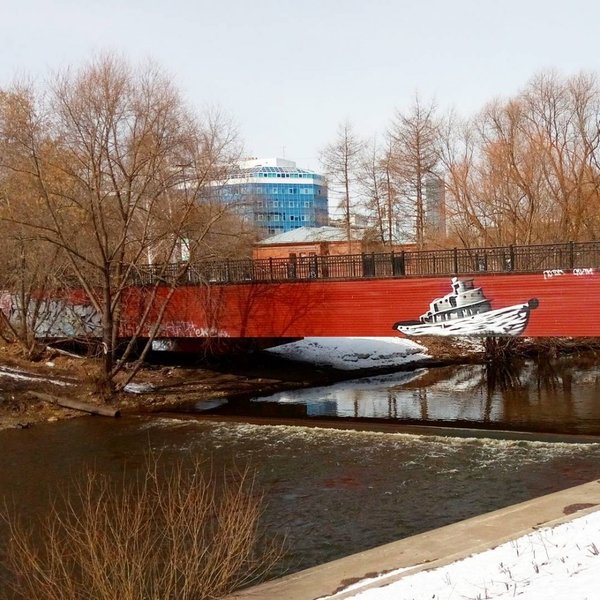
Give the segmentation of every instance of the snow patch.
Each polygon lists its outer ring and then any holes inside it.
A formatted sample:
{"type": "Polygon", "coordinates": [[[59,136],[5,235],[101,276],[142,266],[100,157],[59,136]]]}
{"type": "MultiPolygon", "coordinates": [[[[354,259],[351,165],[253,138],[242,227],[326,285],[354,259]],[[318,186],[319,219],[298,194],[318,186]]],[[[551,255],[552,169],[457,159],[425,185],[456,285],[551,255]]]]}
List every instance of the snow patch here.
{"type": "Polygon", "coordinates": [[[149,383],[128,383],[123,389],[124,392],[135,394],[141,394],[149,392],[154,390],[154,386],[149,383]]]}
{"type": "Polygon", "coordinates": [[[543,528],[484,552],[470,556],[446,566],[406,576],[393,583],[389,583],[389,573],[377,578],[365,580],[354,586],[356,593],[348,597],[347,590],[326,598],[333,600],[343,594],[343,598],[361,600],[396,600],[404,597],[413,600],[445,600],[464,598],[498,600],[516,597],[531,600],[567,599],[572,600],[591,600],[598,597],[596,592],[600,587],[600,510],[556,526],[543,528]],[[363,587],[379,582],[378,588],[360,591],[359,586],[363,587]]]}
{"type": "Polygon", "coordinates": [[[427,349],[413,341],[395,337],[362,337],[330,338],[308,338],[273,348],[267,351],[289,359],[346,370],[392,367],[428,358],[427,349]]]}
{"type": "Polygon", "coordinates": [[[7,367],[0,367],[0,378],[4,377],[10,379],[27,381],[44,382],[50,383],[54,385],[65,386],[69,386],[73,383],[65,381],[47,378],[43,376],[30,373],[7,367]]]}

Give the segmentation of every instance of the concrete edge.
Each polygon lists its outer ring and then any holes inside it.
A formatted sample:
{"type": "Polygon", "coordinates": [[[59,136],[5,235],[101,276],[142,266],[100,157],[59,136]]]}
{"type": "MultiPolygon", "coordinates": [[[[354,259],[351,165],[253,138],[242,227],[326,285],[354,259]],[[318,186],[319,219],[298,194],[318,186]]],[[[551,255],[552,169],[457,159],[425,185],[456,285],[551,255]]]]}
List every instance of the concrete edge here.
{"type": "Polygon", "coordinates": [[[530,500],[365,551],[243,590],[227,596],[228,600],[311,600],[330,597],[341,600],[372,587],[379,587],[420,571],[436,568],[492,548],[544,527],[555,526],[600,509],[600,479],[530,500]],[[365,581],[363,585],[347,590],[348,586],[385,574],[390,572],[390,578],[383,583],[365,581]]]}

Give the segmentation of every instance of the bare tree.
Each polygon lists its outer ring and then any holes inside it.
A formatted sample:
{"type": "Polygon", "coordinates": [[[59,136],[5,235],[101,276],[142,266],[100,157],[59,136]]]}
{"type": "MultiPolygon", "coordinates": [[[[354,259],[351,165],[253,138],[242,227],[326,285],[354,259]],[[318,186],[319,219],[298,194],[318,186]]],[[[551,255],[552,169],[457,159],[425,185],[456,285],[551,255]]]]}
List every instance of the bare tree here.
{"type": "Polygon", "coordinates": [[[395,230],[398,223],[403,217],[400,210],[399,199],[399,192],[400,186],[396,176],[394,160],[394,152],[393,150],[394,144],[392,139],[388,134],[385,148],[380,158],[380,168],[383,179],[383,188],[386,223],[386,238],[391,248],[393,245],[396,237],[395,230]]]}
{"type": "Polygon", "coordinates": [[[35,360],[41,358],[45,347],[38,338],[41,329],[50,332],[57,318],[55,303],[44,297],[46,292],[56,289],[65,265],[61,261],[61,253],[54,247],[41,243],[31,237],[30,232],[19,226],[10,227],[0,218],[0,239],[4,240],[0,248],[0,334],[5,340],[18,342],[28,359],[35,360]]]}
{"type": "Polygon", "coordinates": [[[445,174],[445,183],[447,195],[451,200],[447,205],[448,216],[451,226],[448,243],[468,247],[489,243],[486,237],[488,231],[485,212],[480,206],[480,199],[478,182],[479,176],[475,156],[478,151],[478,147],[473,125],[470,121],[459,120],[451,112],[445,120],[441,136],[442,140],[440,158],[445,174]]]}
{"type": "Polygon", "coordinates": [[[524,90],[513,98],[491,102],[474,118],[463,124],[453,123],[445,129],[443,158],[454,233],[465,243],[502,244],[523,244],[586,239],[594,239],[600,235],[600,173],[598,167],[600,132],[597,124],[600,119],[600,88],[594,75],[580,75],[565,79],[547,71],[534,77],[524,90]]]}
{"type": "Polygon", "coordinates": [[[534,77],[521,95],[526,115],[526,130],[530,138],[536,141],[535,149],[542,177],[545,204],[552,207],[553,215],[551,226],[557,236],[567,239],[594,238],[600,233],[598,215],[600,197],[598,191],[598,150],[600,139],[598,124],[600,117],[600,90],[596,76],[582,74],[563,80],[554,72],[545,72],[534,77]]]}
{"type": "Polygon", "coordinates": [[[35,192],[35,209],[23,214],[19,208],[18,190],[4,197],[3,208],[13,207],[9,221],[27,227],[39,241],[59,249],[68,263],[70,274],[99,317],[104,358],[103,381],[108,393],[124,384],[115,380],[141,339],[145,340],[142,358],[158,328],[172,292],[157,294],[159,286],[164,284],[167,271],[172,275],[174,265],[183,272],[189,262],[181,262],[183,244],[191,257],[201,252],[203,241],[226,212],[224,205],[213,200],[214,183],[227,179],[227,171],[237,153],[235,131],[216,113],[199,120],[186,109],[170,79],[153,64],[138,69],[111,55],[99,57],[77,71],[64,70],[51,83],[46,94],[37,94],[32,87],[11,89],[0,116],[0,166],[35,192]],[[134,274],[151,265],[157,276],[143,294],[143,303],[135,315],[125,314],[123,304],[134,274]],[[129,341],[126,345],[119,344],[124,335],[129,341]]]}
{"type": "Polygon", "coordinates": [[[384,184],[380,167],[380,153],[375,139],[372,145],[364,150],[364,155],[360,163],[358,179],[365,207],[372,223],[376,238],[379,243],[384,244],[386,240],[386,236],[385,223],[386,223],[384,191],[384,184]]]}
{"type": "Polygon", "coordinates": [[[363,198],[363,203],[372,224],[373,231],[376,232],[376,238],[380,244],[392,247],[397,238],[396,231],[403,217],[399,200],[399,184],[396,177],[392,140],[388,136],[384,147],[378,146],[374,139],[372,145],[364,150],[359,171],[359,183],[363,198]]]}
{"type": "MultiPolygon", "coordinates": [[[[333,142],[325,147],[321,154],[321,160],[323,167],[334,187],[340,190],[341,194],[340,207],[343,211],[343,217],[349,248],[352,249],[352,220],[353,210],[352,191],[355,184],[362,154],[365,144],[355,132],[350,122],[347,120],[338,126],[336,138],[333,142]]],[[[333,191],[331,185],[329,189],[333,191]]]]}
{"type": "Polygon", "coordinates": [[[415,233],[415,239],[418,249],[424,246],[426,226],[425,217],[425,183],[427,178],[435,174],[435,170],[439,162],[439,129],[436,119],[435,112],[436,108],[433,102],[424,106],[416,95],[414,101],[406,115],[398,111],[390,127],[390,134],[394,142],[394,148],[395,168],[398,176],[404,183],[404,196],[410,203],[414,203],[415,233]]]}
{"type": "MultiPolygon", "coordinates": [[[[0,332],[6,340],[18,342],[29,359],[36,360],[41,357],[44,347],[37,335],[41,329],[50,332],[56,319],[56,304],[44,296],[46,292],[56,289],[60,281],[64,286],[65,256],[58,248],[41,240],[27,227],[11,219],[17,212],[24,221],[29,215],[39,211],[36,188],[17,171],[0,168],[0,260],[0,332]]],[[[19,99],[27,104],[27,98],[0,92],[0,115],[6,120],[18,118],[19,99]]],[[[4,159],[13,150],[10,145],[3,145],[4,159]]]]}

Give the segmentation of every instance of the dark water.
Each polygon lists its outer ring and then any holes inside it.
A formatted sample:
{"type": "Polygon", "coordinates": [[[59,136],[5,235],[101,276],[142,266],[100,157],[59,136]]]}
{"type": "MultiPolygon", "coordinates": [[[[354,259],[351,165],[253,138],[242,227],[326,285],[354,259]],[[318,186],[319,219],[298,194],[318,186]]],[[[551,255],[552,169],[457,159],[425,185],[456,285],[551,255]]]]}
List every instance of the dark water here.
{"type": "Polygon", "coordinates": [[[266,397],[218,406],[209,412],[219,414],[263,415],[287,417],[336,417],[345,419],[374,420],[398,423],[445,425],[540,432],[600,435],[600,358],[594,355],[576,356],[551,360],[523,361],[517,364],[479,365],[466,365],[387,375],[341,383],[333,386],[281,393],[266,397]]]}
{"type": "MultiPolygon", "coordinates": [[[[265,426],[198,420],[188,415],[180,418],[123,418],[115,420],[88,417],[16,431],[0,431],[0,503],[15,504],[28,519],[41,515],[70,479],[90,467],[117,479],[140,468],[149,449],[160,451],[166,467],[178,458],[209,457],[215,470],[251,465],[268,502],[262,523],[268,534],[286,535],[289,552],[279,572],[294,571],[600,477],[600,444],[535,442],[487,438],[483,431],[475,438],[419,436],[280,425],[265,426]]],[[[465,366],[395,374],[223,405],[215,402],[211,411],[313,418],[322,417],[405,423],[418,423],[600,435],[600,362],[592,355],[537,363],[531,361],[492,370],[483,366],[465,366]]],[[[0,550],[7,533],[0,520],[0,550]]]]}
{"type": "MultiPolygon", "coordinates": [[[[280,571],[301,569],[566,487],[600,477],[600,445],[425,437],[393,433],[360,432],[289,426],[264,426],[171,419],[125,418],[120,419],[84,418],[0,433],[0,500],[15,503],[28,518],[41,514],[70,477],[76,476],[87,465],[111,476],[120,478],[126,466],[129,474],[141,465],[148,448],[159,450],[167,463],[180,457],[211,457],[214,469],[249,464],[255,468],[268,505],[263,519],[267,533],[286,534],[289,551],[280,571]]],[[[0,541],[7,535],[0,524],[0,541]]]]}

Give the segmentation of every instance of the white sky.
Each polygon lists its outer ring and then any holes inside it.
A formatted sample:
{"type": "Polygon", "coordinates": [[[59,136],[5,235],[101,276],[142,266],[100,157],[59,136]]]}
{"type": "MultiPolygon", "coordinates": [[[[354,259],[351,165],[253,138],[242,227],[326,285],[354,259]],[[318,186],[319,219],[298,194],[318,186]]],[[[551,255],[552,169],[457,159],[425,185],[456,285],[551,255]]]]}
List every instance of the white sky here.
{"type": "Polygon", "coordinates": [[[359,131],[369,137],[384,131],[395,110],[407,107],[417,91],[426,100],[434,97],[442,110],[451,106],[468,115],[494,97],[514,94],[535,72],[553,67],[565,74],[600,69],[600,3],[586,0],[234,0],[0,0],[0,87],[8,84],[15,76],[27,74],[42,79],[53,69],[83,62],[99,51],[116,51],[133,60],[151,57],[171,72],[176,83],[193,107],[220,106],[237,122],[248,155],[265,156],[283,155],[298,162],[301,167],[318,168],[318,151],[333,138],[339,122],[349,118],[359,131]]]}

